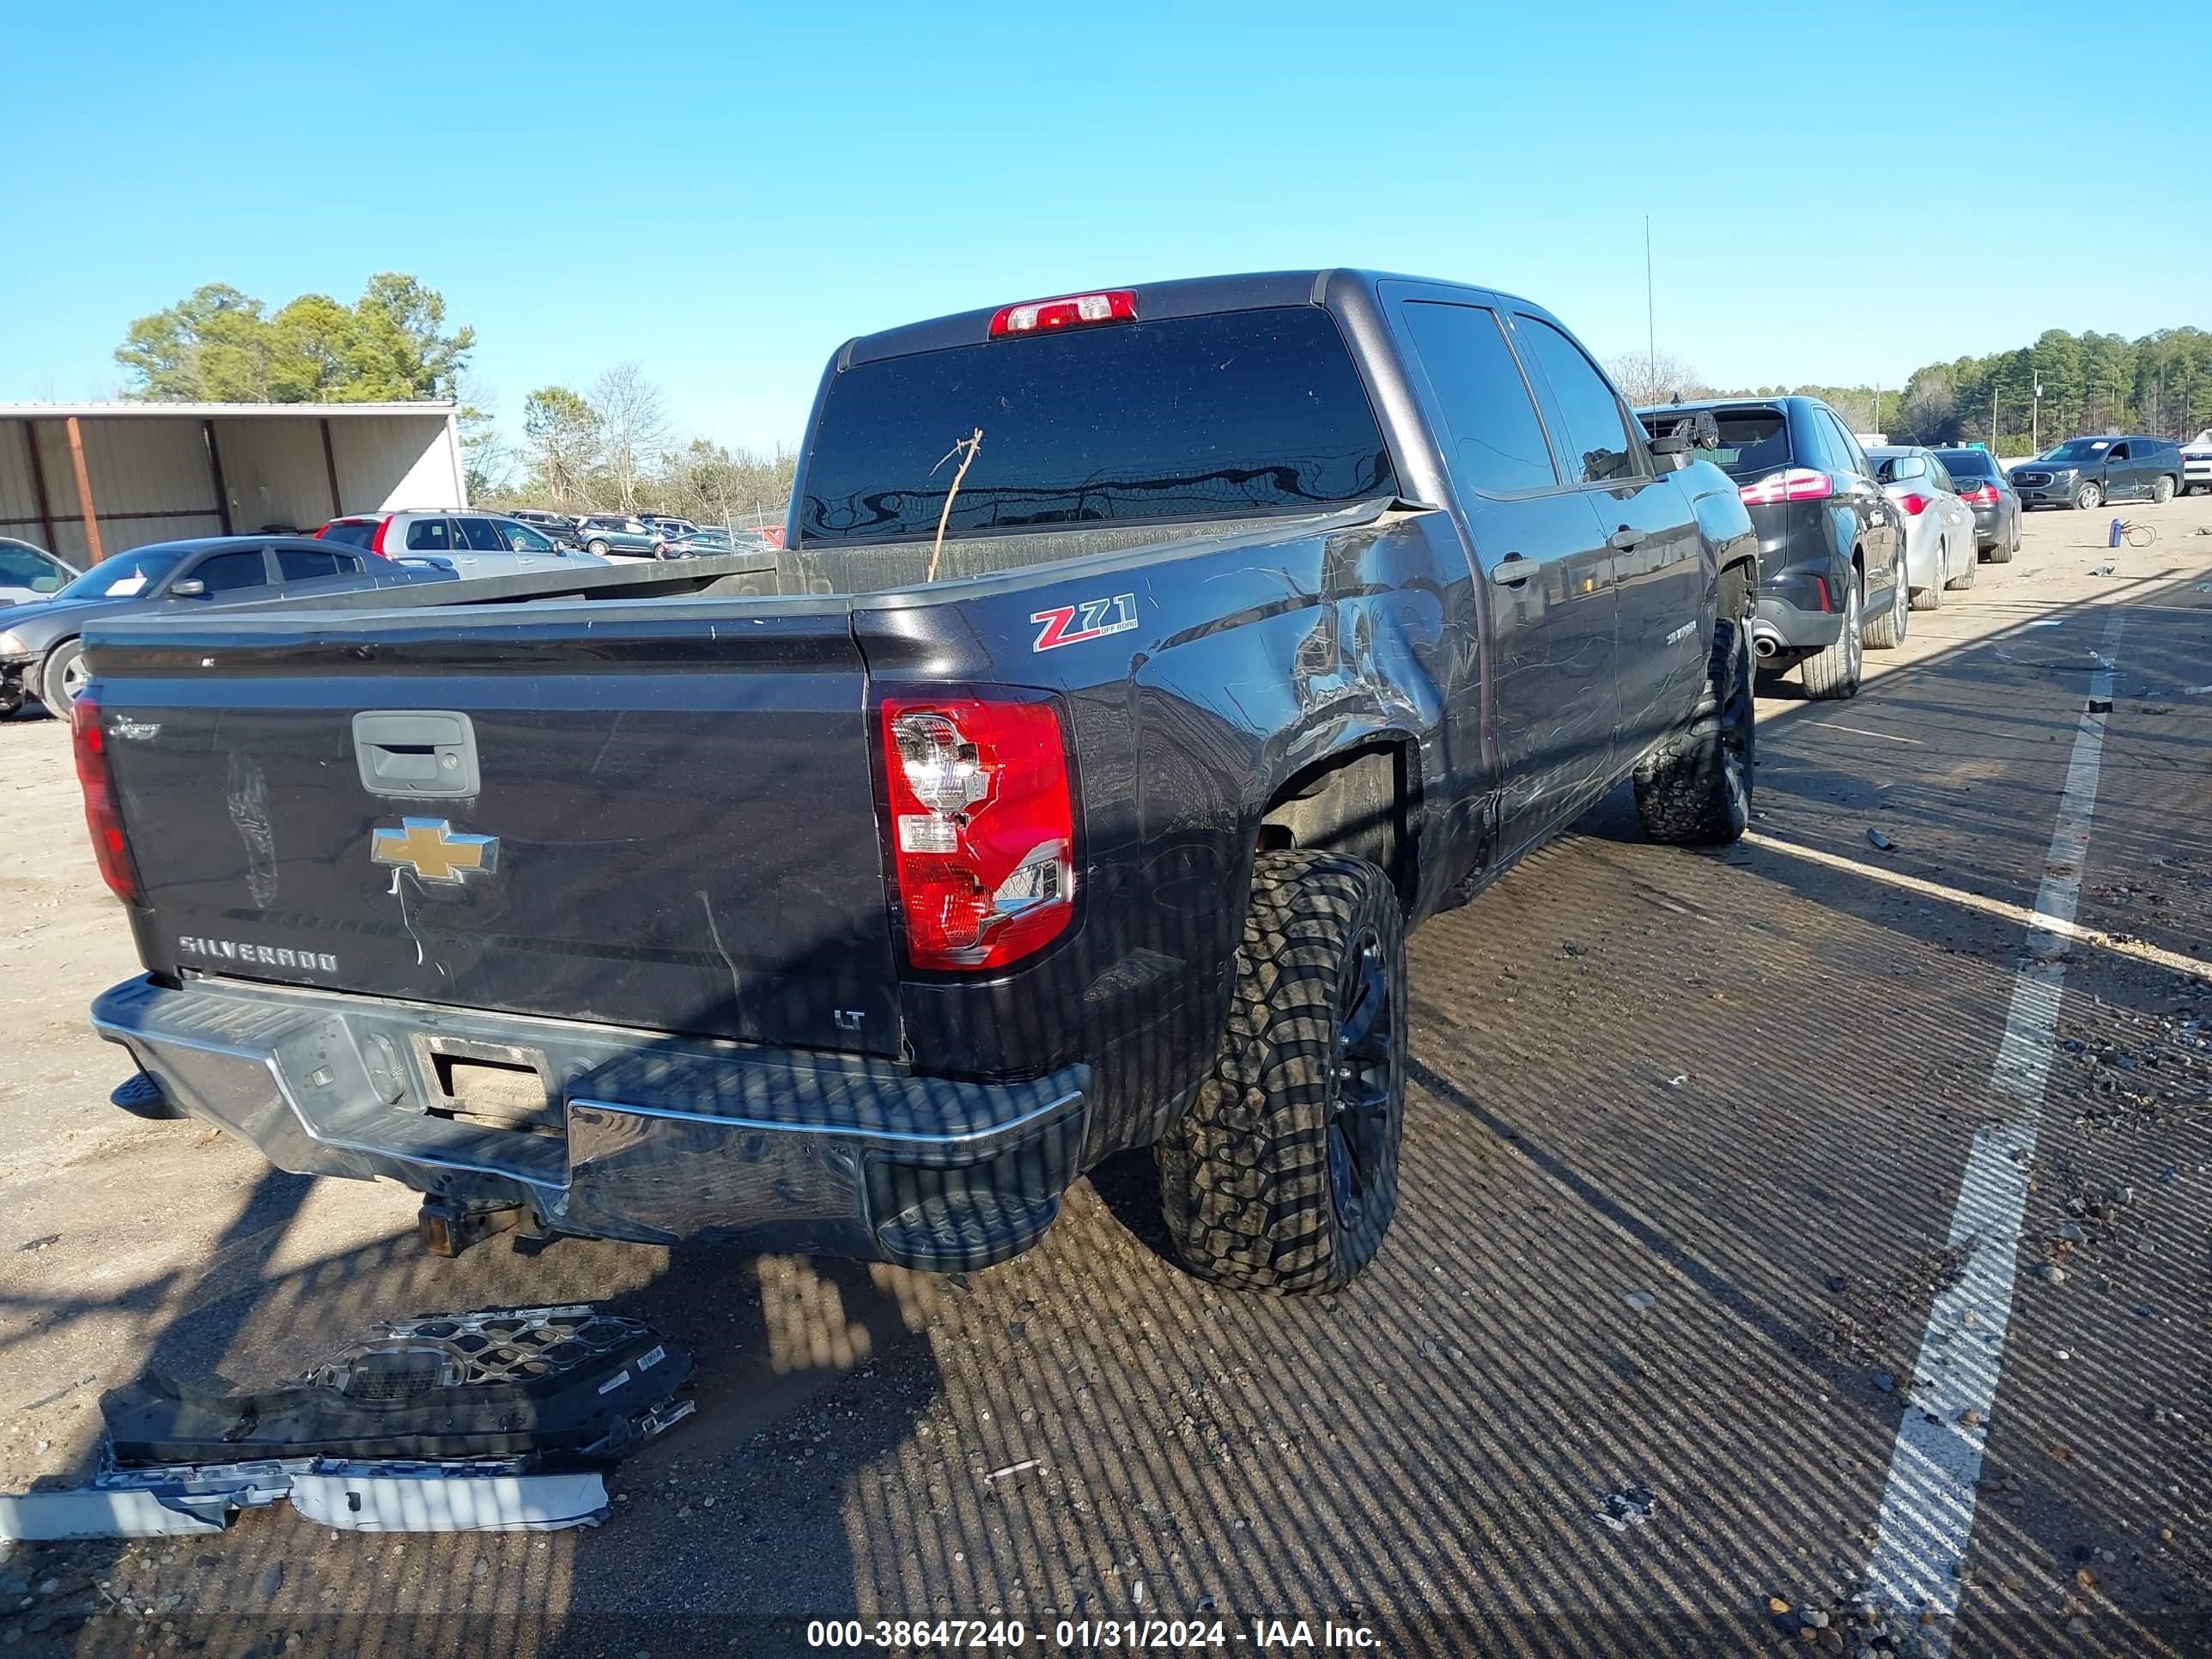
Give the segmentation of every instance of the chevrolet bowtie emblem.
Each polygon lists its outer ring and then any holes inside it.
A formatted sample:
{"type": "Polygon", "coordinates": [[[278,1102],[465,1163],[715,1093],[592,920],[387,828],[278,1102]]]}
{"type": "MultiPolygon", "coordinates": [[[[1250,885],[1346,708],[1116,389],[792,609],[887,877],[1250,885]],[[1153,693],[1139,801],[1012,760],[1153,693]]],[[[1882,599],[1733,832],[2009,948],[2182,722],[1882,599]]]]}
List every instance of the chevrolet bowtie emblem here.
{"type": "Polygon", "coordinates": [[[412,870],[422,881],[459,885],[469,872],[490,872],[495,866],[498,842],[494,836],[453,833],[447,821],[404,817],[400,828],[377,827],[372,833],[372,858],[380,864],[412,870]]]}

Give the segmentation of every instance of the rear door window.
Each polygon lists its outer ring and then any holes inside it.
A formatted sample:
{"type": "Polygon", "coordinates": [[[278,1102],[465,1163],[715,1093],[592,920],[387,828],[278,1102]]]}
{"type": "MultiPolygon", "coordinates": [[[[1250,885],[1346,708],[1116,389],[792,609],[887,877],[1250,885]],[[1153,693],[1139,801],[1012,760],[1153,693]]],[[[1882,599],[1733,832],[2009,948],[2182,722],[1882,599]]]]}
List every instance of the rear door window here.
{"type": "Polygon", "coordinates": [[[416,520],[409,526],[406,537],[406,548],[411,551],[447,551],[454,549],[455,542],[450,533],[448,521],[441,518],[428,518],[416,520]]]}
{"type": "Polygon", "coordinates": [[[332,552],[291,548],[282,548],[276,550],[281,579],[287,583],[331,577],[338,574],[338,556],[332,552]]]}
{"type": "Polygon", "coordinates": [[[982,443],[952,502],[949,534],[964,536],[1105,524],[1317,514],[1398,493],[1398,483],[1365,390],[1335,321],[1323,308],[1302,305],[1060,331],[858,363],[830,376],[811,441],[796,515],[801,544],[916,539],[934,534],[956,467],[945,463],[948,447],[980,428],[982,443]]]}
{"type": "Polygon", "coordinates": [[[201,580],[209,594],[232,593],[270,585],[264,551],[258,548],[216,553],[204,559],[185,573],[185,579],[201,580]]]}
{"type": "Polygon", "coordinates": [[[1613,482],[1648,476],[1641,449],[1631,436],[1627,418],[1618,397],[1579,347],[1557,327],[1526,313],[1516,313],[1516,339],[1551,387],[1565,430],[1553,434],[1565,452],[1560,457],[1561,468],[1571,482],[1613,482]]]}
{"type": "Polygon", "coordinates": [[[360,556],[349,553],[292,548],[276,549],[280,574],[285,582],[314,580],[360,574],[364,567],[360,556]]]}
{"type": "Polygon", "coordinates": [[[456,520],[471,549],[481,551],[508,551],[507,541],[491,520],[476,517],[465,517],[456,520]]]}
{"type": "Polygon", "coordinates": [[[1824,406],[1820,411],[1829,433],[1837,465],[1844,470],[1866,476],[1870,473],[1870,466],[1865,453],[1855,437],[1833,413],[1824,406]]]}
{"type": "Polygon", "coordinates": [[[1489,496],[1555,487],[1557,477],[1532,396],[1493,310],[1468,305],[1407,300],[1399,307],[1446,424],[1450,475],[1455,483],[1489,496]]]}

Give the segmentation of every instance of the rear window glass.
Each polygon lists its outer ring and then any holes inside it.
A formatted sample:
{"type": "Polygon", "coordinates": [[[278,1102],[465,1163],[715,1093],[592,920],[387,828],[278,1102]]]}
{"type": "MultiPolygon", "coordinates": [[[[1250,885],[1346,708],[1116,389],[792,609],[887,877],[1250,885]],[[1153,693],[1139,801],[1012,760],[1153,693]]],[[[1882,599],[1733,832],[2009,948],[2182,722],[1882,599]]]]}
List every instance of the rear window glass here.
{"type": "Polygon", "coordinates": [[[319,538],[366,549],[373,541],[377,527],[374,522],[333,522],[326,526],[319,538]]]}
{"type": "Polygon", "coordinates": [[[830,380],[811,446],[799,521],[803,543],[933,538],[957,464],[946,452],[979,428],[983,440],[951,506],[948,537],[1137,520],[1222,519],[1324,511],[1399,491],[1376,418],[1335,322],[1320,307],[1297,307],[1092,328],[933,351],[857,365],[830,380]]]}
{"type": "Polygon", "coordinates": [[[1787,420],[1780,410],[1716,410],[1720,446],[1705,456],[1733,477],[1747,480],[1788,465],[1792,459],[1787,420]]]}
{"type": "Polygon", "coordinates": [[[1946,450],[1936,452],[1944,469],[1955,478],[1968,477],[1990,478],[1996,476],[1995,465],[1986,452],[1977,450],[1946,450]]]}

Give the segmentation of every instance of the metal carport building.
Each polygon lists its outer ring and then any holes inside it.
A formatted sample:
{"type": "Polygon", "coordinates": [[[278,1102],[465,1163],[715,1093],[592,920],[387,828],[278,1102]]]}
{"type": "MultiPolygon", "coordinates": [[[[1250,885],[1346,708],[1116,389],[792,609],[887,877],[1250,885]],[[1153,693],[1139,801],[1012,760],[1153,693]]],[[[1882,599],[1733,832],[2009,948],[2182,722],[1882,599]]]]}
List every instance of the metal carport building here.
{"type": "Polygon", "coordinates": [[[337,514],[391,508],[460,508],[468,506],[453,403],[300,404],[0,404],[0,534],[40,544],[81,569],[115,552],[163,540],[284,528],[311,531],[337,514]]]}

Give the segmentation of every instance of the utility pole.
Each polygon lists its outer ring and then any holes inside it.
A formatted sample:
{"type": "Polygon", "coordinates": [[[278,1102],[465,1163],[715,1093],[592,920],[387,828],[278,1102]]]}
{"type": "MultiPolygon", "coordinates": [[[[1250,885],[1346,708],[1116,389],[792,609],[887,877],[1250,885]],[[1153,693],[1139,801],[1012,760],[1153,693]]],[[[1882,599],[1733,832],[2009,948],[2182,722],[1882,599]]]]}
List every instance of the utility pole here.
{"type": "Polygon", "coordinates": [[[1656,312],[1652,276],[1652,258],[1650,215],[1644,216],[1644,237],[1646,246],[1647,281],[1647,334],[1648,370],[1651,383],[1651,392],[1655,402],[1664,401],[1668,394],[1668,389],[1660,387],[1657,383],[1656,346],[1656,312]]]}
{"type": "Polygon", "coordinates": [[[1991,380],[1992,409],[1989,445],[1992,458],[1999,452],[1998,427],[1998,379],[1992,374],[1991,380]]]}

